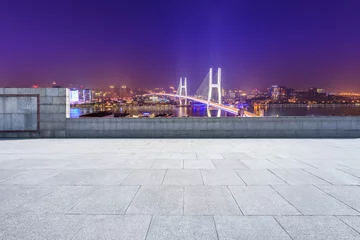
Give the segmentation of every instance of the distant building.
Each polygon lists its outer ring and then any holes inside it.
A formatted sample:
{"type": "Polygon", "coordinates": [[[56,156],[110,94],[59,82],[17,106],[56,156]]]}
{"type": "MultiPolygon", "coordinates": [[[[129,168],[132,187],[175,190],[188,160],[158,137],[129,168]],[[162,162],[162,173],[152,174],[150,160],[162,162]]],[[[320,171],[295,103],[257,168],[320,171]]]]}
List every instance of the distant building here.
{"type": "Polygon", "coordinates": [[[113,98],[114,98],[118,97],[119,93],[119,89],[117,88],[113,85],[112,84],[109,88],[110,97],[113,98]]]}
{"type": "Polygon", "coordinates": [[[314,97],[318,96],[318,89],[314,87],[308,89],[309,97],[314,97]]]}
{"type": "Polygon", "coordinates": [[[81,92],[83,92],[82,97],[83,102],[88,103],[90,103],[92,100],[92,91],[89,89],[85,89],[81,92]]]}
{"type": "Polygon", "coordinates": [[[57,84],[54,80],[52,83],[52,88],[61,88],[61,86],[57,85],[57,84]]]}
{"type": "Polygon", "coordinates": [[[121,98],[129,97],[132,95],[130,94],[131,92],[130,88],[126,87],[128,86],[122,86],[120,90],[119,95],[121,98]]]}
{"type": "Polygon", "coordinates": [[[296,96],[296,92],[294,88],[286,88],[286,96],[288,97],[292,97],[296,96]]]}
{"type": "Polygon", "coordinates": [[[78,89],[73,89],[75,88],[71,89],[70,90],[70,103],[78,103],[79,101],[79,93],[78,89]]]}
{"type": "Polygon", "coordinates": [[[273,100],[278,100],[282,99],[286,97],[286,88],[287,87],[283,86],[274,85],[270,87],[269,92],[269,97],[273,100]]]}

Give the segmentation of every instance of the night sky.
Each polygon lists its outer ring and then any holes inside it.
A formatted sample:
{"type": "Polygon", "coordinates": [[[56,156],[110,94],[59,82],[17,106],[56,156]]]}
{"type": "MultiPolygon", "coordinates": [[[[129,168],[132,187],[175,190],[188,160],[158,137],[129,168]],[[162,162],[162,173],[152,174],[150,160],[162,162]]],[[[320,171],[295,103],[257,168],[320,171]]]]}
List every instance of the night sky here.
{"type": "Polygon", "coordinates": [[[263,89],[275,84],[298,88],[317,87],[335,91],[360,91],[360,0],[269,0],[227,1],[197,0],[185,1],[129,0],[105,1],[49,0],[45,1],[29,0],[1,0],[0,5],[0,86],[28,87],[34,84],[50,85],[53,80],[64,87],[70,84],[83,84],[90,87],[101,87],[113,84],[134,87],[165,87],[178,84],[178,78],[185,75],[188,79],[191,93],[195,91],[207,73],[209,67],[221,67],[223,71],[223,80],[225,88],[250,90],[256,88],[263,89]]]}

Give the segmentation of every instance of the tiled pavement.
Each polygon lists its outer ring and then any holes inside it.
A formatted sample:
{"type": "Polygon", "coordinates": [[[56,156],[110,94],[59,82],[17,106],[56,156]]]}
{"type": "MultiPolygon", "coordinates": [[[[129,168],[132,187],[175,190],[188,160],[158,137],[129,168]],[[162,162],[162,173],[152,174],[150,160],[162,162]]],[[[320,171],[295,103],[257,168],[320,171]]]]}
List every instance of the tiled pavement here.
{"type": "Polygon", "coordinates": [[[36,140],[0,140],[0,239],[8,240],[15,239],[150,239],[154,240],[193,239],[237,239],[335,239],[360,239],[360,139],[169,139],[40,139],[36,140]]]}

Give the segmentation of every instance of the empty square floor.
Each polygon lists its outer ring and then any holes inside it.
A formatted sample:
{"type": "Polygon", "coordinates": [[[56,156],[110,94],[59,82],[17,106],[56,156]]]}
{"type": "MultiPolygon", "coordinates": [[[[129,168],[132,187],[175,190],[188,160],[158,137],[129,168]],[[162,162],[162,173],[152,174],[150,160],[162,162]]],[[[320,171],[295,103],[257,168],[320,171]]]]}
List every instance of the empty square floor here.
{"type": "Polygon", "coordinates": [[[182,239],[186,240],[231,239],[337,239],[360,239],[360,139],[34,139],[24,140],[0,140],[0,239],[137,239],[182,239]]]}

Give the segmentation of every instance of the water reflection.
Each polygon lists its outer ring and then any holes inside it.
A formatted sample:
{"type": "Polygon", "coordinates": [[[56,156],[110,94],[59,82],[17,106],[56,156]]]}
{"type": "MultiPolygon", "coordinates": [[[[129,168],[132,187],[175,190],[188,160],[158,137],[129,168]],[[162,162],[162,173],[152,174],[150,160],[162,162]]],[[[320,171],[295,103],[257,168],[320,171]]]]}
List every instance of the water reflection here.
{"type": "Polygon", "coordinates": [[[70,115],[71,118],[78,118],[82,115],[91,113],[99,111],[103,111],[107,110],[122,113],[129,113],[130,116],[135,115],[152,114],[150,113],[159,114],[168,114],[174,117],[234,117],[234,115],[228,113],[217,109],[209,108],[205,105],[199,106],[184,106],[169,108],[156,108],[149,106],[144,106],[140,108],[130,108],[126,107],[110,108],[99,109],[91,108],[71,108],[70,115]]]}

